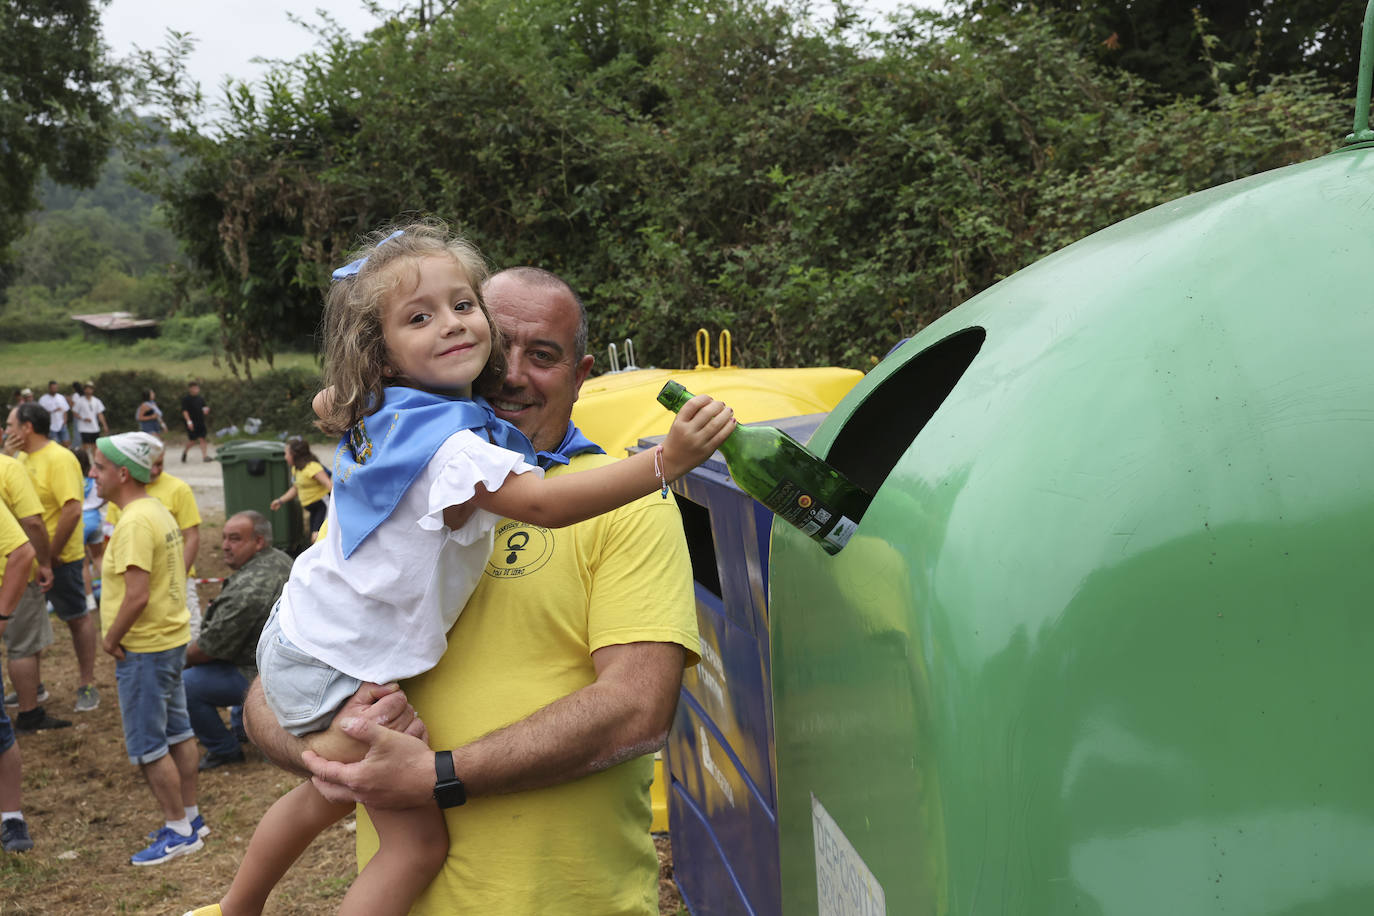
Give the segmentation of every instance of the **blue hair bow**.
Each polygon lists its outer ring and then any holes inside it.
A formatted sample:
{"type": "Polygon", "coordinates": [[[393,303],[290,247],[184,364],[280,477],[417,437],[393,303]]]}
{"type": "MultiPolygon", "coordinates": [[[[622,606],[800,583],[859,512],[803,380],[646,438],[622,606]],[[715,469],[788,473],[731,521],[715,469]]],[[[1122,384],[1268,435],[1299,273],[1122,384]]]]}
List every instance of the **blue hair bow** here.
{"type": "MultiPolygon", "coordinates": [[[[341,280],[355,276],[367,262],[368,257],[364,256],[344,266],[334,270],[331,275],[333,280],[341,280]]],[[[377,248],[404,234],[403,230],[397,230],[378,243],[377,248]]]]}

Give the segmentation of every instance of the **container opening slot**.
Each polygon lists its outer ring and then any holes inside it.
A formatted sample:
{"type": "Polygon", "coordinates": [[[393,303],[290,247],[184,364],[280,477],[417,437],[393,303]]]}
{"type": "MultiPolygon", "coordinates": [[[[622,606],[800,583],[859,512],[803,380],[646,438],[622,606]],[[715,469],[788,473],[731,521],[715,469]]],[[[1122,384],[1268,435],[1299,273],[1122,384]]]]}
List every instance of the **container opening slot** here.
{"type": "Polygon", "coordinates": [[[826,460],[857,484],[872,493],[876,493],[913,441],[952,391],[983,345],[987,333],[980,326],[954,333],[914,356],[890,376],[857,407],[835,439],[826,460]]]}
{"type": "Polygon", "coordinates": [[[694,580],[718,599],[721,599],[721,588],[710,514],[708,509],[689,499],[674,493],[681,513],[694,580]]]}

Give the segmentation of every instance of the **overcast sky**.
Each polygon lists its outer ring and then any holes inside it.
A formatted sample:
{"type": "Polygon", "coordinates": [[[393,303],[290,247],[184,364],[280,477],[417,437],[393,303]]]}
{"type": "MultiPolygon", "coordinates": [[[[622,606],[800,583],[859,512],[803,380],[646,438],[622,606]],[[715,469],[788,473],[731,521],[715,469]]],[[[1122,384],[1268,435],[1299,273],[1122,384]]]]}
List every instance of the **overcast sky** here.
{"type": "Polygon", "coordinates": [[[267,68],[252,62],[253,57],[292,59],[315,45],[311,32],[289,20],[288,12],[310,21],[317,21],[316,9],[324,9],[355,38],[377,23],[358,0],[235,0],[231,3],[220,0],[112,0],[105,10],[103,21],[104,40],[118,57],[131,53],[135,48],[154,49],[163,46],[168,29],[189,33],[196,39],[196,49],[189,61],[190,71],[208,97],[215,98],[226,75],[243,80],[257,79],[267,68]]]}
{"type": "MultiPolygon", "coordinates": [[[[190,71],[208,97],[215,100],[226,75],[245,81],[258,78],[267,68],[252,62],[252,58],[291,59],[310,49],[315,44],[310,32],[289,20],[288,12],[309,21],[318,21],[316,10],[322,9],[356,38],[377,23],[358,0],[215,0],[112,0],[104,11],[104,39],[118,57],[127,55],[137,47],[151,50],[162,46],[168,29],[190,33],[198,44],[189,62],[190,71]]],[[[873,11],[894,9],[900,0],[863,0],[855,5],[873,11]]],[[[916,6],[937,7],[939,0],[917,0],[916,6]]],[[[401,2],[382,4],[395,9],[401,2]]]]}

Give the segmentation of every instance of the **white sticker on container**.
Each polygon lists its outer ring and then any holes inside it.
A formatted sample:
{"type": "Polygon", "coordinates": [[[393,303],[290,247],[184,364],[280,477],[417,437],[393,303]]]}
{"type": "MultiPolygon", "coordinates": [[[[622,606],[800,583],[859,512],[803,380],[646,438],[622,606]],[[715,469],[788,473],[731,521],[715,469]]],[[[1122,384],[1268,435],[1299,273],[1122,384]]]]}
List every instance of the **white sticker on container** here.
{"type": "Polygon", "coordinates": [[[811,794],[818,901],[818,916],[886,916],[885,896],[881,885],[836,823],[816,797],[811,794]]]}
{"type": "Polygon", "coordinates": [[[857,528],[857,523],[842,514],[833,527],[826,535],[826,539],[839,547],[843,547],[857,528]]]}

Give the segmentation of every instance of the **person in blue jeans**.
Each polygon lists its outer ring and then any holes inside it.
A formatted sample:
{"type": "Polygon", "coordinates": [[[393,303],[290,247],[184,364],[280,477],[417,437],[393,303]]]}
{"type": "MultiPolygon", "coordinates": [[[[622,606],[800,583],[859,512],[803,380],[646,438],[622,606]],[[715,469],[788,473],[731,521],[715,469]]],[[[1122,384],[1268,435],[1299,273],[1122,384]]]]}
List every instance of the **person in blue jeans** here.
{"type": "Polygon", "coordinates": [[[261,631],[291,572],[292,558],[272,546],[272,525],[264,515],[252,510],[237,513],[224,523],[222,547],[225,562],[233,571],[218,596],[207,608],[199,637],[188,646],[183,676],[191,725],[206,752],[198,764],[201,771],[243,761],[241,705],[248,686],[257,675],[256,650],[261,631]],[[219,709],[230,707],[233,732],[225,727],[219,709]]]}
{"type": "Polygon", "coordinates": [[[176,520],[160,502],[146,493],[153,463],[162,453],[161,441],[147,433],[135,432],[97,438],[91,473],[100,495],[122,510],[103,558],[101,614],[102,648],[115,659],[115,675],[127,755],[147,781],[165,823],[150,834],[151,844],[130,857],[134,866],[156,865],[203,848],[203,836],[209,833],[197,804],[197,754],[182,681],[186,648],[190,640],[190,616],[186,607],[182,536],[176,520]]]}
{"type": "MultiPolygon", "coordinates": [[[[20,750],[15,739],[15,732],[2,704],[0,704],[0,844],[5,852],[22,852],[34,848],[21,807],[22,764],[20,750]]],[[[27,536],[4,502],[0,502],[0,636],[4,632],[18,605],[27,583],[30,567],[37,555],[27,536]]]]}

